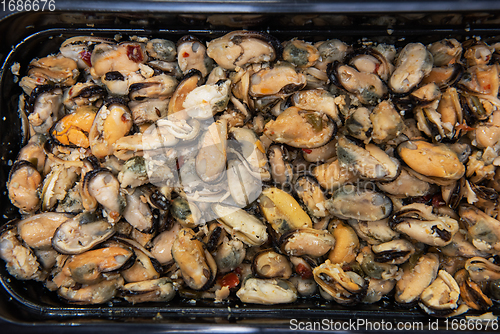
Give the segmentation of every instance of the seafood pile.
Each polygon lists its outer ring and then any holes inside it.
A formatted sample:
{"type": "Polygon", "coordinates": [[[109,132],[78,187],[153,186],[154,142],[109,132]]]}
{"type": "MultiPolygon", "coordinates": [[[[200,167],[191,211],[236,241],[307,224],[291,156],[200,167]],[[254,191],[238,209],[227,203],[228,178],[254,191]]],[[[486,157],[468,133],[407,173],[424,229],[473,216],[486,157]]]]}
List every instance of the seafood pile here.
{"type": "Polygon", "coordinates": [[[500,188],[500,139],[499,60],[500,45],[489,45],[478,39],[442,39],[426,46],[416,41],[400,46],[372,42],[352,46],[334,38],[313,43],[295,38],[284,42],[262,32],[234,31],[205,43],[190,34],[174,41],[133,36],[127,42],[83,35],[64,40],[58,53],[31,61],[20,83],[19,111],[29,138],[11,169],[7,185],[9,198],[22,217],[6,224],[0,231],[0,254],[10,274],[20,280],[38,280],[68,303],[97,304],[121,298],[131,303],[170,301],[175,295],[190,299],[236,300],[260,304],[292,303],[299,298],[320,298],[344,305],[374,303],[388,297],[401,307],[416,307],[433,316],[454,316],[470,310],[486,310],[500,299],[500,229],[498,192],[500,188]]]}

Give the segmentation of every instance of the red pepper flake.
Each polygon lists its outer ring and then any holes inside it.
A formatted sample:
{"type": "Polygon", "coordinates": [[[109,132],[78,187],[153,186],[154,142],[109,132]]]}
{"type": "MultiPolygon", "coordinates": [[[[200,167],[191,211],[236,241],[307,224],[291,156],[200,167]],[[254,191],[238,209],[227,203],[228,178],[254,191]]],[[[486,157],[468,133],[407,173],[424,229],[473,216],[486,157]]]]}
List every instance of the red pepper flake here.
{"type": "Polygon", "coordinates": [[[307,154],[311,154],[312,152],[312,150],[310,149],[301,149],[307,154]]]}
{"type": "Polygon", "coordinates": [[[313,275],[312,271],[307,266],[302,263],[299,263],[296,267],[295,269],[298,274],[304,279],[307,279],[312,277],[313,275]]]}
{"type": "Polygon", "coordinates": [[[374,73],[378,73],[378,71],[380,67],[380,63],[376,63],[375,65],[375,69],[374,73]]]}
{"type": "Polygon", "coordinates": [[[435,194],[432,199],[432,206],[438,208],[436,207],[444,206],[446,204],[442,197],[441,193],[437,193],[439,194],[435,194]]]}
{"type": "Polygon", "coordinates": [[[121,121],[125,123],[131,122],[129,121],[131,120],[128,114],[124,113],[121,116],[121,121]]]}
{"type": "Polygon", "coordinates": [[[226,274],[220,281],[221,286],[228,286],[229,288],[233,288],[239,285],[240,281],[238,277],[234,272],[229,272],[231,273],[226,274]]]}
{"type": "Polygon", "coordinates": [[[143,57],[142,50],[140,46],[138,45],[127,45],[127,55],[129,59],[135,62],[142,62],[144,58],[143,57]]]}
{"type": "Polygon", "coordinates": [[[189,53],[187,52],[185,52],[181,55],[185,58],[189,57],[189,53]]]}
{"type": "Polygon", "coordinates": [[[240,267],[238,267],[234,269],[234,271],[237,275],[241,275],[242,271],[242,268],[240,267]]]}
{"type": "Polygon", "coordinates": [[[81,59],[87,66],[92,67],[91,60],[91,53],[85,50],[81,52],[80,53],[80,57],[81,59]]]}
{"type": "Polygon", "coordinates": [[[472,131],[476,129],[474,128],[469,126],[465,123],[463,123],[456,126],[457,131],[458,130],[467,131],[472,131]]]}
{"type": "Polygon", "coordinates": [[[426,196],[417,197],[413,199],[413,202],[416,203],[424,203],[424,204],[429,202],[431,199],[431,195],[424,195],[426,196]]]}
{"type": "Polygon", "coordinates": [[[344,271],[351,271],[352,269],[352,267],[350,265],[346,264],[342,267],[343,272],[344,271]]]}

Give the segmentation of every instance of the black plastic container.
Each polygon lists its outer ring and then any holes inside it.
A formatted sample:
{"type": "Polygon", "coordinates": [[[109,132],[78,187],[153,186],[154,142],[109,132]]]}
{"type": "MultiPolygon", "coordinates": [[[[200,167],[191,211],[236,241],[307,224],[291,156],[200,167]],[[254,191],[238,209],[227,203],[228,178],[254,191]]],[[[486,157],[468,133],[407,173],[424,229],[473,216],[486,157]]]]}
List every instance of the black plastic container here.
{"type": "MultiPolygon", "coordinates": [[[[26,12],[7,15],[0,21],[0,60],[3,64],[0,70],[0,196],[1,226],[17,215],[17,209],[11,205],[6,192],[6,182],[9,170],[24,142],[20,118],[17,112],[18,97],[21,91],[10,69],[15,62],[21,63],[20,75],[24,75],[29,61],[34,58],[57,52],[62,41],[75,35],[122,36],[125,41],[130,36],[161,37],[176,41],[185,34],[192,34],[203,40],[208,40],[237,29],[263,30],[283,41],[297,36],[310,41],[337,38],[353,44],[374,40],[401,45],[415,40],[425,44],[448,36],[463,40],[477,35],[488,43],[500,41],[500,2],[496,1],[456,3],[452,12],[450,2],[356,2],[352,3],[314,2],[307,4],[292,2],[238,2],[228,5],[221,3],[203,4],[166,2],[122,2],[117,6],[98,1],[69,3],[60,1],[55,12],[26,12]]],[[[451,321],[430,319],[417,309],[402,309],[387,300],[376,304],[345,307],[319,299],[301,300],[291,305],[278,305],[266,306],[243,304],[237,300],[219,304],[204,300],[192,301],[177,298],[169,303],[150,303],[133,305],[120,301],[98,306],[81,306],[69,305],[44,288],[41,283],[17,281],[8,274],[4,265],[0,263],[0,318],[16,324],[47,326],[54,325],[82,324],[103,329],[117,321],[125,321],[138,330],[150,329],[193,330],[208,326],[217,331],[283,331],[299,327],[295,319],[318,322],[321,326],[315,329],[366,330],[400,329],[401,323],[420,331],[432,331],[435,324],[442,330],[452,330],[451,321]]],[[[500,311],[497,305],[492,311],[498,315],[500,311]]]]}

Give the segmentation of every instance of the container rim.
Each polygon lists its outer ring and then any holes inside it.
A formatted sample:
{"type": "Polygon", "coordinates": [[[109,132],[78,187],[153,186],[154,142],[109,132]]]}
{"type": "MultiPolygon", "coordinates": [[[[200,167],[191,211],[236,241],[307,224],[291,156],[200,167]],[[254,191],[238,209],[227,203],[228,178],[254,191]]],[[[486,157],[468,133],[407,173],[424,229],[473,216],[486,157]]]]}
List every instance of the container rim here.
{"type": "MultiPolygon", "coordinates": [[[[425,0],[421,1],[413,0],[408,1],[388,0],[381,1],[373,0],[354,0],[350,1],[330,0],[311,0],[307,1],[295,0],[234,0],[230,1],[216,0],[205,1],[201,0],[174,1],[168,0],[122,0],[115,2],[100,0],[79,1],[63,0],[54,0],[56,11],[109,12],[137,12],[140,7],[140,12],[199,14],[214,13],[225,14],[229,13],[238,14],[283,14],[300,13],[304,14],[319,13],[325,14],[370,13],[399,13],[464,12],[494,10],[500,10],[500,2],[493,0],[481,0],[477,1],[471,0],[447,0],[441,1],[425,0]]],[[[7,6],[4,11],[0,12],[0,20],[18,12],[10,11],[7,6]]]]}
{"type": "MultiPolygon", "coordinates": [[[[274,14],[303,13],[349,13],[365,14],[377,12],[393,13],[398,12],[421,12],[424,6],[426,12],[453,12],[471,10],[482,10],[500,10],[500,1],[491,1],[487,0],[478,2],[466,1],[443,1],[432,3],[427,0],[420,3],[416,1],[382,1],[382,2],[355,0],[349,3],[342,3],[338,1],[313,1],[301,3],[294,1],[289,2],[281,0],[273,1],[233,1],[226,3],[219,1],[200,2],[191,0],[186,2],[141,0],[131,1],[125,0],[115,3],[109,3],[97,0],[85,2],[81,1],[63,1],[56,0],[58,13],[70,12],[91,13],[95,12],[118,13],[137,12],[136,8],[141,8],[140,13],[177,14],[181,13],[186,14],[198,13],[202,14],[215,12],[223,14],[232,13],[256,14],[264,12],[270,15],[274,14]],[[427,4],[435,6],[425,7],[422,3],[427,4]],[[87,8],[93,8],[92,12],[87,8]]],[[[68,318],[59,318],[60,325],[85,324],[82,319],[78,317],[78,308],[73,308],[66,314],[68,318]],[[79,319],[74,321],[68,320],[72,315],[79,319]]],[[[44,311],[51,312],[57,312],[56,308],[41,309],[37,304],[24,305],[30,310],[29,315],[37,314],[43,317],[44,311]]],[[[30,36],[52,32],[52,28],[36,27],[30,36]]],[[[26,324],[40,324],[44,322],[32,318],[26,324]]],[[[91,317],[105,316],[105,312],[97,311],[91,317]]],[[[247,317],[258,324],[263,318],[247,317]]],[[[114,319],[105,319],[100,324],[114,323],[114,319]]],[[[206,309],[199,308],[197,312],[206,314],[206,309]]],[[[276,331],[277,326],[269,326],[270,331],[276,331]]],[[[169,329],[174,330],[174,326],[168,322],[169,329]]],[[[18,43],[25,43],[29,36],[18,43]]],[[[241,318],[246,318],[246,314],[240,313],[241,318]]],[[[279,318],[280,314],[274,314],[274,318],[279,318]]],[[[2,13],[0,13],[0,24],[2,20],[2,13]]],[[[13,319],[12,323],[21,323],[13,319]]],[[[234,331],[238,331],[238,327],[233,327],[234,331]]],[[[6,320],[1,313],[0,318],[6,320]]],[[[187,329],[183,324],[180,328],[187,329]]],[[[254,325],[247,328],[254,329],[254,325]]],[[[0,70],[0,79],[3,74],[0,70]]],[[[11,294],[5,298],[13,297],[11,294]]],[[[202,317],[200,314],[194,317],[202,317]]],[[[470,33],[475,32],[473,28],[470,33]]],[[[476,32],[480,34],[480,29],[476,32]]]]}

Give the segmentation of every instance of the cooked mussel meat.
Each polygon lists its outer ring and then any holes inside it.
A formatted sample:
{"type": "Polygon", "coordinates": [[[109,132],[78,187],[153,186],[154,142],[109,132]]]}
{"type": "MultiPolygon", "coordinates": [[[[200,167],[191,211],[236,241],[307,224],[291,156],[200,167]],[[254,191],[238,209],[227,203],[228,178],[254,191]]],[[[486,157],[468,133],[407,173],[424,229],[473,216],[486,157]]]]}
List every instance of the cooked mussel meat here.
{"type": "Polygon", "coordinates": [[[252,267],[253,271],[257,277],[264,278],[275,278],[288,279],[292,274],[292,268],[290,263],[287,257],[272,250],[263,250],[255,255],[253,259],[252,267]]]}
{"type": "Polygon", "coordinates": [[[354,229],[340,220],[332,220],[328,228],[333,236],[335,240],[335,244],[332,248],[328,255],[329,260],[333,263],[350,263],[354,261],[360,244],[359,239],[354,229]]]}
{"type": "Polygon", "coordinates": [[[145,302],[169,302],[175,295],[176,291],[172,282],[169,278],[165,277],[156,279],[127,283],[120,288],[120,295],[127,301],[133,304],[145,302]]]}
{"type": "Polygon", "coordinates": [[[280,242],[282,252],[291,256],[297,256],[308,255],[314,257],[320,257],[327,253],[335,244],[335,237],[327,230],[318,230],[311,228],[304,228],[300,229],[296,229],[282,235],[280,242]]]}
{"type": "Polygon", "coordinates": [[[213,212],[218,216],[229,233],[244,243],[250,246],[258,246],[264,244],[268,238],[268,234],[266,230],[266,227],[263,222],[256,217],[245,211],[239,208],[220,204],[214,204],[212,207],[213,212]]]}
{"type": "MultiPolygon", "coordinates": [[[[396,307],[414,307],[433,317],[452,317],[471,309],[484,311],[500,300],[500,223],[499,219],[500,163],[500,43],[488,44],[491,38],[438,39],[429,37],[425,45],[418,41],[363,39],[349,46],[343,40],[300,36],[281,41],[263,32],[240,30],[221,32],[215,38],[186,35],[177,40],[139,36],[107,38],[91,36],[71,36],[52,55],[38,54],[30,63],[15,63],[10,69],[21,90],[17,105],[22,131],[19,156],[4,163],[11,169],[4,192],[21,216],[0,228],[0,256],[6,264],[4,282],[14,279],[43,281],[46,288],[58,294],[62,302],[78,304],[169,302],[178,290],[181,298],[226,301],[238,296],[237,304],[293,303],[299,296],[350,305],[360,302],[385,304],[394,297],[396,307]]],[[[262,23],[262,19],[209,15],[207,23],[218,25],[224,20],[233,28],[262,23]]],[[[344,23],[346,16],[295,16],[301,24],[324,25],[327,21],[344,23]]],[[[394,17],[382,16],[370,23],[395,25],[394,17]]],[[[180,19],[202,24],[208,18],[182,15],[180,19]]],[[[427,15],[431,23],[443,17],[427,15]]],[[[4,219],[15,213],[7,208],[4,219]]]]}
{"type": "Polygon", "coordinates": [[[407,235],[411,238],[429,245],[436,246],[444,246],[451,243],[453,237],[458,231],[459,227],[458,222],[454,219],[444,215],[434,214],[432,211],[432,206],[428,206],[419,203],[415,203],[403,207],[390,218],[390,226],[396,231],[407,235]]]}
{"type": "Polygon", "coordinates": [[[111,221],[117,221],[121,215],[122,215],[126,205],[126,199],[121,190],[119,181],[109,169],[102,168],[100,169],[96,169],[86,173],[82,185],[82,194],[83,204],[86,210],[92,211],[96,210],[98,204],[102,205],[105,209],[110,220],[111,221]]]}
{"type": "Polygon", "coordinates": [[[270,304],[293,303],[297,298],[297,291],[293,284],[288,281],[280,279],[270,279],[248,278],[243,282],[242,286],[236,294],[241,301],[245,303],[266,304],[270,304]]]}
{"type": "Polygon", "coordinates": [[[454,278],[444,270],[440,270],[437,277],[430,286],[427,287],[422,293],[420,297],[420,305],[426,313],[433,315],[445,315],[452,312],[458,308],[458,302],[460,294],[460,289],[454,278]]]}
{"type": "Polygon", "coordinates": [[[318,285],[339,304],[351,305],[360,302],[365,296],[368,284],[365,279],[353,271],[344,271],[340,265],[331,263],[328,259],[324,263],[314,269],[313,272],[314,278],[318,285]]]}
{"type": "Polygon", "coordinates": [[[117,140],[128,134],[133,124],[132,115],[127,106],[116,100],[111,100],[103,105],[96,114],[89,132],[89,142],[92,153],[95,157],[100,158],[113,154],[113,146],[117,140]]]}
{"type": "Polygon", "coordinates": [[[23,160],[18,160],[11,169],[7,185],[8,193],[9,198],[14,205],[25,212],[32,212],[37,210],[40,204],[39,192],[42,181],[42,177],[35,167],[30,162],[23,160]]]}
{"type": "Polygon", "coordinates": [[[62,273],[72,278],[75,282],[83,284],[94,284],[106,279],[103,274],[115,271],[131,263],[134,259],[134,252],[127,247],[116,245],[109,245],[111,246],[91,250],[69,257],[62,268],[62,273]]]}
{"type": "Polygon", "coordinates": [[[348,184],[341,187],[333,193],[332,198],[327,201],[327,208],[330,213],[342,219],[355,219],[365,221],[375,221],[383,219],[389,216],[392,211],[392,202],[386,195],[369,189],[365,189],[357,185],[348,184]]]}
{"type": "Polygon", "coordinates": [[[58,226],[51,239],[51,243],[54,248],[61,253],[66,254],[79,254],[89,250],[109,238],[114,234],[115,230],[111,224],[106,220],[100,219],[94,214],[87,212],[85,212],[70,219],[66,219],[63,223],[58,226]]]}
{"type": "Polygon", "coordinates": [[[295,147],[308,149],[319,147],[329,142],[336,132],[336,125],[328,116],[320,112],[303,110],[296,107],[289,107],[275,119],[267,123],[264,129],[264,133],[275,142],[289,145],[295,147]]]}
{"type": "Polygon", "coordinates": [[[58,291],[59,296],[71,303],[80,304],[102,304],[108,302],[117,294],[120,287],[123,286],[123,278],[114,276],[94,284],[89,285],[85,284],[80,286],[76,285],[72,287],[68,287],[62,286],[58,291]]]}
{"type": "Polygon", "coordinates": [[[400,280],[397,282],[396,286],[395,301],[401,304],[410,304],[418,300],[423,291],[433,282],[437,275],[439,264],[439,256],[434,253],[431,253],[420,256],[417,261],[417,262],[412,265],[409,263],[403,267],[404,272],[400,280]]]}
{"type": "Polygon", "coordinates": [[[406,141],[397,146],[397,151],[402,160],[413,170],[416,172],[426,176],[448,180],[458,180],[465,174],[465,167],[458,157],[456,153],[444,144],[434,144],[424,141],[416,140],[414,141],[406,141]]]}
{"type": "Polygon", "coordinates": [[[312,220],[293,197],[293,196],[278,188],[271,187],[263,190],[259,198],[259,205],[262,213],[266,219],[279,234],[293,229],[307,227],[312,227],[312,220]]]}
{"type": "Polygon", "coordinates": [[[345,137],[339,137],[337,144],[337,157],[342,166],[353,168],[355,173],[361,178],[366,179],[388,181],[395,179],[398,175],[399,171],[399,163],[397,159],[391,157],[375,144],[368,144],[363,147],[359,146],[353,141],[345,137]]]}
{"type": "Polygon", "coordinates": [[[46,212],[44,213],[36,214],[21,220],[17,224],[17,230],[20,238],[32,249],[47,249],[51,247],[54,234],[60,225],[73,218],[71,215],[64,213],[46,212]]]}
{"type": "Polygon", "coordinates": [[[40,85],[33,89],[28,100],[28,119],[29,123],[35,132],[42,134],[47,133],[54,124],[61,116],[63,113],[63,106],[62,102],[63,92],[60,87],[49,85],[40,85]]]}
{"type": "Polygon", "coordinates": [[[337,83],[346,90],[356,95],[357,98],[364,104],[375,105],[385,97],[387,93],[387,87],[377,74],[358,71],[356,68],[336,62],[331,65],[329,75],[330,79],[333,83],[337,83]]]}
{"type": "Polygon", "coordinates": [[[2,232],[0,235],[0,256],[6,263],[7,270],[12,276],[21,280],[41,280],[42,276],[40,264],[32,250],[28,247],[24,246],[19,240],[17,235],[15,226],[11,225],[6,225],[2,228],[2,232]]]}
{"type": "Polygon", "coordinates": [[[472,205],[465,204],[460,206],[458,210],[459,212],[461,222],[463,222],[467,230],[473,244],[479,250],[487,252],[497,252],[500,246],[500,222],[472,205]]]}
{"type": "Polygon", "coordinates": [[[215,261],[210,253],[204,249],[201,241],[197,239],[195,233],[190,228],[182,228],[179,232],[172,246],[172,256],[180,270],[183,278],[187,286],[194,290],[204,290],[210,287],[214,280],[217,272],[217,269],[215,261]]]}
{"type": "Polygon", "coordinates": [[[192,69],[196,69],[202,73],[203,77],[206,77],[211,70],[213,66],[213,61],[210,55],[207,54],[207,49],[203,43],[197,38],[191,35],[186,35],[181,38],[177,43],[177,53],[178,55],[177,60],[180,70],[185,73],[192,69]]]}
{"type": "Polygon", "coordinates": [[[396,67],[390,78],[388,83],[390,88],[396,93],[407,93],[417,85],[418,85],[423,78],[431,71],[433,64],[433,56],[422,43],[409,43],[401,50],[395,62],[396,67]]]}
{"type": "Polygon", "coordinates": [[[468,273],[466,269],[460,269],[454,276],[455,280],[458,285],[460,289],[460,298],[470,307],[476,310],[485,310],[492,306],[493,304],[492,300],[486,295],[484,293],[479,285],[471,280],[468,273]]]}
{"type": "Polygon", "coordinates": [[[208,56],[215,60],[218,65],[228,70],[233,70],[239,67],[243,67],[248,64],[260,63],[273,61],[277,57],[278,51],[278,44],[273,37],[261,32],[243,31],[234,31],[219,38],[215,39],[208,43],[207,52],[208,56]]]}

